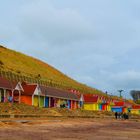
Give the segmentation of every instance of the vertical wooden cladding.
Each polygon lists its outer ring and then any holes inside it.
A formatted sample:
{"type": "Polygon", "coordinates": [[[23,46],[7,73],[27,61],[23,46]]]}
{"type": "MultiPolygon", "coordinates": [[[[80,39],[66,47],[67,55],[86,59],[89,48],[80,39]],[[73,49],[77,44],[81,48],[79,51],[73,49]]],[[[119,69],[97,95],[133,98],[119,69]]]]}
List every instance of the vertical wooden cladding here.
{"type": "Polygon", "coordinates": [[[102,110],[105,111],[107,111],[107,104],[103,104],[102,106],[102,110]]]}
{"type": "Polygon", "coordinates": [[[71,100],[68,100],[68,108],[71,109],[71,100]]]}
{"type": "Polygon", "coordinates": [[[140,115],[140,109],[131,109],[131,114],[133,114],[140,115]]]}
{"type": "Polygon", "coordinates": [[[39,107],[45,107],[44,104],[44,99],[45,97],[44,96],[40,96],[39,100],[40,104],[39,102],[39,107]]]}
{"type": "Polygon", "coordinates": [[[48,108],[49,106],[49,97],[45,97],[45,107],[48,108]]]}
{"type": "Polygon", "coordinates": [[[38,95],[34,95],[33,98],[33,105],[37,107],[39,107],[39,96],[38,95]]]}
{"type": "Polygon", "coordinates": [[[88,94],[84,95],[84,109],[87,110],[96,110],[94,111],[100,110],[100,104],[98,102],[98,96],[95,96],[91,94],[88,94]]]}
{"type": "Polygon", "coordinates": [[[71,100],[71,106],[70,104],[71,108],[72,109],[77,109],[78,107],[78,102],[74,100],[71,100]]]}
{"type": "Polygon", "coordinates": [[[55,100],[55,98],[51,97],[50,98],[50,107],[54,107],[55,105],[54,106],[55,100]]]}
{"type": "Polygon", "coordinates": [[[26,96],[22,95],[21,98],[21,103],[24,103],[28,105],[32,105],[32,96],[26,96]]]}

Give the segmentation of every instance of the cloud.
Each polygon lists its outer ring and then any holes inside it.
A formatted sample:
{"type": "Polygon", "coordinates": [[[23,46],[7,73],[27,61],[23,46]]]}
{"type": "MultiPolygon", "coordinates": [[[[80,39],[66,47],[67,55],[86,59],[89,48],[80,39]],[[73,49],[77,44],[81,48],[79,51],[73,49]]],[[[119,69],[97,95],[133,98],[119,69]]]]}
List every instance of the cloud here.
{"type": "Polygon", "coordinates": [[[110,80],[114,81],[113,82],[114,87],[129,89],[140,89],[139,82],[140,84],[140,72],[135,71],[133,70],[129,70],[129,71],[117,73],[116,74],[112,74],[110,77],[110,80]]]}
{"type": "Polygon", "coordinates": [[[52,4],[47,1],[43,1],[41,0],[41,2],[36,1],[36,2],[29,4],[28,5],[23,7],[21,11],[22,18],[21,20],[20,27],[22,31],[27,38],[35,39],[39,41],[43,41],[47,42],[52,45],[57,45],[57,44],[61,45],[65,44],[69,44],[73,42],[85,40],[93,39],[94,33],[93,27],[92,26],[90,22],[89,22],[81,15],[76,10],[68,8],[61,9],[55,8],[52,4]]]}

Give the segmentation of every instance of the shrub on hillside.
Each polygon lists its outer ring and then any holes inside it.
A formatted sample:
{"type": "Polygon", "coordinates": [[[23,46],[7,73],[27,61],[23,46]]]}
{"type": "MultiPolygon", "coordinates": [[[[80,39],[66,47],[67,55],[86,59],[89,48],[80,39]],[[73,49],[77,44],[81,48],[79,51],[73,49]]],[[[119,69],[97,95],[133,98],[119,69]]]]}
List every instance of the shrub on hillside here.
{"type": "Polygon", "coordinates": [[[0,65],[4,65],[4,64],[0,59],[0,65]]]}

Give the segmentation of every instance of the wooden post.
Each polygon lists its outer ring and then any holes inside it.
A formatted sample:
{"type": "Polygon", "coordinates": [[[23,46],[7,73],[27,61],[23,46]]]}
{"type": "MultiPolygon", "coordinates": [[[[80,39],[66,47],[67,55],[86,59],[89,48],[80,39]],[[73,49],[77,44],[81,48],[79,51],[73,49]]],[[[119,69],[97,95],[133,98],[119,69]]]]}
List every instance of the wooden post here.
{"type": "Polygon", "coordinates": [[[19,89],[19,104],[21,101],[21,91],[19,89]]]}
{"type": "Polygon", "coordinates": [[[32,96],[32,106],[34,106],[34,93],[32,96]]]}
{"type": "Polygon", "coordinates": [[[4,102],[6,102],[6,89],[4,89],[4,102]]]}
{"type": "Polygon", "coordinates": [[[49,97],[49,109],[51,106],[51,97],[49,97]]]}
{"type": "Polygon", "coordinates": [[[44,97],[44,108],[45,106],[45,95],[44,97]]]}
{"type": "Polygon", "coordinates": [[[39,104],[38,104],[40,108],[40,95],[38,95],[38,100],[39,104]]]}
{"type": "Polygon", "coordinates": [[[14,101],[14,90],[12,90],[12,104],[14,101]]]}

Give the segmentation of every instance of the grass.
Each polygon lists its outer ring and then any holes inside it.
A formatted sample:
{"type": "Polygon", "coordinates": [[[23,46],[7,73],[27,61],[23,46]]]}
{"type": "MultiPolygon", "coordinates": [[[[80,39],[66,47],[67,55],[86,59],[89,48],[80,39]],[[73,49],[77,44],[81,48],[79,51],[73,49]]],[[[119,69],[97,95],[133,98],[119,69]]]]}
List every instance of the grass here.
{"type": "Polygon", "coordinates": [[[80,109],[72,110],[64,108],[42,108],[31,106],[21,103],[22,104],[12,103],[14,104],[6,103],[0,103],[0,115],[8,115],[12,114],[17,115],[38,115],[55,116],[61,116],[65,117],[70,116],[74,117],[75,116],[79,117],[77,116],[84,117],[98,117],[96,116],[100,117],[107,116],[112,116],[113,114],[112,112],[98,111],[89,111],[80,109]]]}
{"type": "Polygon", "coordinates": [[[0,46],[0,69],[4,70],[5,71],[9,71],[15,73],[20,74],[24,76],[29,76],[33,78],[39,77],[42,80],[48,80],[52,81],[56,83],[59,83],[60,87],[60,88],[65,86],[68,89],[73,89],[81,91],[79,92],[88,93],[98,94],[102,94],[104,93],[99,90],[95,89],[88,86],[80,83],[76,81],[64,74],[59,71],[53,67],[37,59],[26,55],[12,50],[6,48],[2,46],[0,46]]]}

